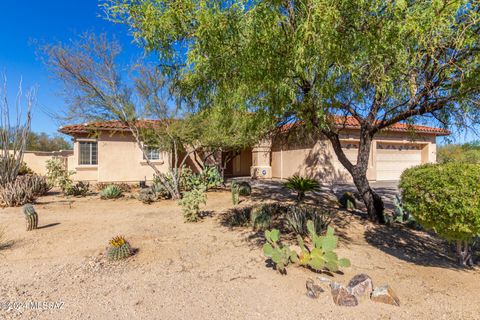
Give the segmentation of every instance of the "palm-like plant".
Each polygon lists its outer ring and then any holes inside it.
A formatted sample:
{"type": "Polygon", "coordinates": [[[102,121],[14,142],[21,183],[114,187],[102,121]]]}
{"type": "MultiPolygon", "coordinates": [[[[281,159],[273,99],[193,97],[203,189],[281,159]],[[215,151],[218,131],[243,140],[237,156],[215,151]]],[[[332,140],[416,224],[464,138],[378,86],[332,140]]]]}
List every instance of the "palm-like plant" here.
{"type": "Polygon", "coordinates": [[[320,186],[319,185],[319,184],[316,180],[302,177],[295,175],[289,178],[288,178],[286,183],[284,183],[284,186],[289,189],[293,190],[297,192],[297,200],[298,202],[302,201],[305,196],[305,193],[311,191],[318,190],[320,186]]]}

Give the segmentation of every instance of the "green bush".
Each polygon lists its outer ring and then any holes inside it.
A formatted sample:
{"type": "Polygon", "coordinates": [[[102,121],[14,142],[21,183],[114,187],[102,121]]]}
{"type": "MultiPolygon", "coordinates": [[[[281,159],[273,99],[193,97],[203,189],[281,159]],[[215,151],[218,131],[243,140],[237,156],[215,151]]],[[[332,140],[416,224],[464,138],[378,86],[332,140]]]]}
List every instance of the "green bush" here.
{"type": "Polygon", "coordinates": [[[243,181],[238,184],[239,195],[242,196],[250,196],[252,191],[251,185],[247,182],[245,181],[243,181]]]}
{"type": "Polygon", "coordinates": [[[402,198],[404,209],[414,216],[417,222],[425,228],[433,230],[440,236],[448,240],[456,242],[459,264],[466,265],[474,264],[470,245],[476,236],[480,235],[480,165],[455,163],[446,164],[429,164],[416,167],[405,170],[401,176],[400,187],[402,194],[402,198]]]}
{"type": "Polygon", "coordinates": [[[46,166],[47,172],[46,177],[48,182],[51,186],[60,187],[64,193],[67,189],[71,187],[73,183],[71,176],[76,173],[73,171],[69,171],[66,169],[64,161],[60,158],[56,157],[51,159],[46,162],[46,166]]]}
{"type": "Polygon", "coordinates": [[[64,193],[67,196],[75,196],[84,197],[88,195],[89,189],[90,186],[88,182],[79,181],[79,182],[66,186],[64,193]]]}
{"type": "Polygon", "coordinates": [[[119,186],[113,184],[104,188],[100,193],[101,200],[102,199],[114,199],[118,198],[122,196],[122,192],[119,186]]]}
{"type": "Polygon", "coordinates": [[[206,200],[207,198],[205,192],[206,191],[204,186],[199,186],[201,187],[193,189],[190,191],[184,192],[183,198],[177,202],[182,208],[182,212],[186,222],[194,222],[199,219],[200,207],[202,204],[206,204],[206,200]]]}
{"type": "Polygon", "coordinates": [[[307,192],[314,191],[319,189],[319,184],[316,180],[302,177],[295,175],[295,176],[288,178],[286,183],[284,183],[284,186],[289,189],[293,190],[297,192],[297,201],[302,201],[305,196],[306,191],[307,192]]]}
{"type": "Polygon", "coordinates": [[[333,217],[333,212],[329,212],[321,211],[317,207],[309,205],[293,205],[288,208],[286,216],[286,220],[288,229],[292,232],[296,234],[304,236],[308,234],[307,223],[309,220],[313,221],[315,231],[319,234],[323,234],[331,222],[333,217]]]}
{"type": "Polygon", "coordinates": [[[265,230],[270,228],[272,224],[272,218],[276,213],[276,206],[269,204],[264,204],[262,205],[256,206],[252,209],[251,214],[251,224],[254,230],[265,230]]]}

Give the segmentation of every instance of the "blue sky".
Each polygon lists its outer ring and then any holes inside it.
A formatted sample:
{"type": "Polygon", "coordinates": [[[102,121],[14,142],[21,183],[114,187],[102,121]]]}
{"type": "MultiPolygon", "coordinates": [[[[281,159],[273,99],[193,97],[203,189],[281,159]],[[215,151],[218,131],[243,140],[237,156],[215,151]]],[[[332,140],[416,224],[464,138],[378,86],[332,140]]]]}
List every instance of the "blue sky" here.
{"type": "MultiPolygon", "coordinates": [[[[63,86],[51,78],[46,68],[36,56],[37,43],[49,43],[59,41],[68,41],[84,31],[107,32],[110,36],[114,35],[119,40],[123,47],[123,56],[129,60],[142,55],[142,49],[133,44],[126,27],[122,25],[117,25],[103,19],[103,15],[98,0],[83,0],[79,1],[65,0],[25,0],[21,1],[3,0],[0,6],[2,17],[0,21],[0,72],[5,72],[8,78],[8,85],[10,101],[14,98],[19,81],[22,77],[24,91],[30,87],[36,86],[38,90],[37,105],[34,110],[32,129],[36,132],[56,133],[59,123],[49,115],[60,111],[66,107],[63,99],[59,94],[63,86]]],[[[471,131],[466,134],[455,134],[456,143],[478,139],[471,131]]],[[[439,139],[440,144],[444,139],[439,139]]]]}
{"type": "Polygon", "coordinates": [[[48,113],[60,111],[65,105],[63,98],[59,96],[61,85],[50,77],[49,73],[35,54],[37,46],[34,42],[43,43],[49,43],[57,41],[67,41],[86,31],[105,32],[116,37],[122,43],[124,55],[132,57],[142,55],[142,50],[133,44],[125,26],[117,25],[103,19],[98,0],[83,0],[79,1],[63,0],[16,0],[3,0],[0,5],[2,16],[0,20],[0,72],[5,72],[8,79],[8,87],[10,102],[15,96],[20,79],[23,78],[23,85],[24,93],[29,87],[38,86],[37,105],[34,110],[32,125],[32,130],[36,132],[56,133],[59,124],[48,113]]]}

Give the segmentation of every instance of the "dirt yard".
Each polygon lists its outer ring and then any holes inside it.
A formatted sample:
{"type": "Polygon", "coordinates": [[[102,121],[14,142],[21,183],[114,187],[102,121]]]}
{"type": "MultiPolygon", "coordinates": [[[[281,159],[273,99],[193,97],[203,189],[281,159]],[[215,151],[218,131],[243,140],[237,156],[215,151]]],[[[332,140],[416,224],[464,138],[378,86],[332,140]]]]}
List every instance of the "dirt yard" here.
{"type": "Polygon", "coordinates": [[[375,226],[356,216],[340,212],[335,226],[341,237],[338,252],[340,256],[349,258],[353,265],[342,274],[317,274],[303,268],[290,266],[285,277],[267,267],[261,248],[260,237],[249,229],[228,227],[221,223],[226,210],[232,206],[229,192],[210,192],[206,209],[212,214],[197,223],[184,223],[180,210],[171,200],[145,206],[133,198],[105,201],[95,197],[68,199],[53,195],[38,199],[37,207],[40,229],[30,232],[25,231],[24,219],[19,208],[0,209],[0,225],[6,226],[6,236],[15,243],[0,252],[0,319],[253,319],[480,319],[480,270],[459,270],[447,255],[448,250],[444,243],[424,233],[411,231],[407,229],[375,226]],[[375,285],[390,284],[400,298],[401,308],[365,300],[357,307],[339,307],[334,304],[327,284],[318,282],[325,290],[317,300],[306,297],[305,283],[308,278],[326,277],[345,284],[357,273],[367,273],[372,277],[375,285]],[[124,235],[138,251],[134,257],[122,262],[108,262],[104,256],[109,239],[117,234],[124,235]]]}

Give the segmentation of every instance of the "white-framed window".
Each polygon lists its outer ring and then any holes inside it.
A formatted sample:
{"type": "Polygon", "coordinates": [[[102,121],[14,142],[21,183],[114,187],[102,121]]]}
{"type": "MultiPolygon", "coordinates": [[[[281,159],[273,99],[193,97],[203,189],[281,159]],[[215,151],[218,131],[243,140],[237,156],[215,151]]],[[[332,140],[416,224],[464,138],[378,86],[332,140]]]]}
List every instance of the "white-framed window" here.
{"type": "Polygon", "coordinates": [[[149,146],[145,146],[144,149],[145,153],[144,158],[145,161],[147,156],[148,160],[154,161],[157,160],[161,160],[161,156],[160,149],[157,147],[149,146]],[[146,158],[145,156],[146,154],[146,158]]]}
{"type": "Polygon", "coordinates": [[[79,165],[97,165],[98,163],[98,145],[96,141],[79,141],[79,165]]]}

